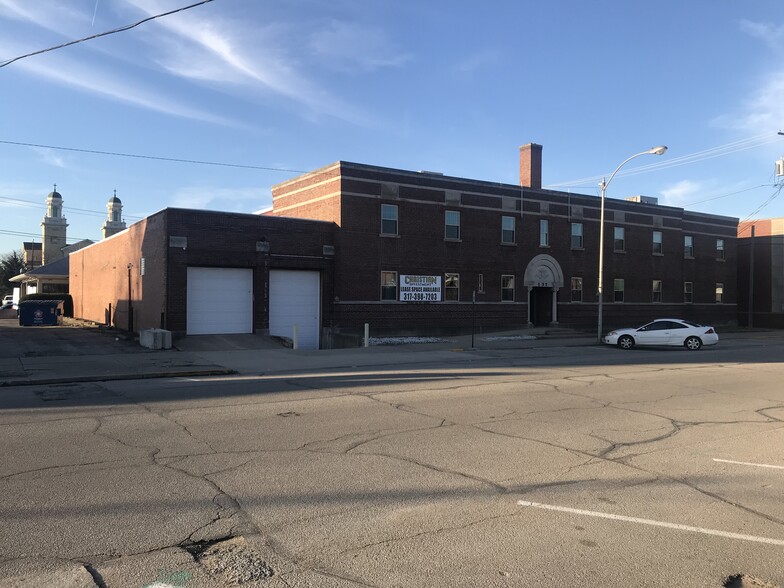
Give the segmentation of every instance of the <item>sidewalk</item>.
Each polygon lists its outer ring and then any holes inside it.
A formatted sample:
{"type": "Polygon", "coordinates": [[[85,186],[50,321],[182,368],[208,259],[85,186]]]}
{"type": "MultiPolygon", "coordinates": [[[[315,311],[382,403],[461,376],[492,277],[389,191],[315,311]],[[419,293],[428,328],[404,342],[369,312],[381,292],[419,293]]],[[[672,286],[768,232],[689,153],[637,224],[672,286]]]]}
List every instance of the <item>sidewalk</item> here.
{"type": "Polygon", "coordinates": [[[214,340],[184,341],[180,346],[170,350],[102,354],[0,358],[0,387],[170,377],[218,376],[235,374],[250,375],[299,371],[306,369],[352,368],[390,363],[454,361],[456,353],[505,349],[527,349],[557,345],[588,345],[596,343],[593,338],[572,332],[553,332],[549,335],[543,330],[474,335],[473,346],[470,335],[440,338],[437,342],[418,343],[416,338],[397,344],[374,345],[367,348],[320,350],[296,350],[270,345],[268,340],[241,335],[234,339],[220,335],[214,340]]]}
{"type": "MultiPolygon", "coordinates": [[[[228,375],[255,375],[329,369],[357,368],[398,363],[453,363],[459,354],[476,355],[502,350],[527,350],[554,347],[575,347],[598,346],[595,335],[563,329],[529,329],[497,333],[474,334],[473,347],[471,335],[444,337],[435,342],[401,342],[360,348],[321,350],[296,350],[270,345],[268,340],[256,342],[254,348],[249,348],[247,336],[239,336],[234,341],[222,335],[221,345],[211,345],[212,341],[201,340],[194,344],[182,343],[181,347],[190,351],[175,349],[171,350],[60,356],[0,358],[0,387],[98,381],[175,377],[198,377],[228,375]]],[[[781,337],[781,331],[740,331],[720,334],[723,339],[781,337]]]]}

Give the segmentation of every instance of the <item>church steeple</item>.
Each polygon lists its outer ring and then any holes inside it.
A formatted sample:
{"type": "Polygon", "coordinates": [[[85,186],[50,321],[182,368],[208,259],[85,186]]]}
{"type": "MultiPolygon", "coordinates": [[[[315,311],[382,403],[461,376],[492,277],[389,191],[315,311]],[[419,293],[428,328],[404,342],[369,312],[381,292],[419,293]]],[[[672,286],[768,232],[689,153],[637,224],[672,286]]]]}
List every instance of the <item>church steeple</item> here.
{"type": "Polygon", "coordinates": [[[122,218],[122,202],[116,195],[116,189],[114,193],[107,203],[108,216],[102,228],[103,237],[106,238],[119,232],[126,229],[126,225],[122,218]]]}
{"type": "Polygon", "coordinates": [[[63,249],[66,245],[66,235],[67,223],[66,219],[63,215],[63,200],[61,194],[57,192],[56,183],[52,192],[48,194],[46,201],[46,214],[41,225],[42,227],[42,262],[44,265],[60,259],[64,256],[63,249]]]}

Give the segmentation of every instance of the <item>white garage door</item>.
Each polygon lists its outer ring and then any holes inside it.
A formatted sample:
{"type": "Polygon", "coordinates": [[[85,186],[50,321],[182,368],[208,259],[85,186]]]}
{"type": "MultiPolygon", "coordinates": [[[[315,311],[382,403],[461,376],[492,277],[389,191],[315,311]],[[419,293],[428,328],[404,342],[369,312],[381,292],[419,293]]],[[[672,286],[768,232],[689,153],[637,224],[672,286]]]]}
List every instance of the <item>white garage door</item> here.
{"type": "Polygon", "coordinates": [[[187,335],[253,333],[253,269],[188,267],[187,272],[187,310],[186,331],[187,335]]]}
{"type": "Polygon", "coordinates": [[[293,338],[294,325],[297,325],[298,337],[298,348],[303,349],[319,349],[320,313],[320,272],[287,270],[270,270],[270,287],[269,326],[270,335],[293,338]]]}

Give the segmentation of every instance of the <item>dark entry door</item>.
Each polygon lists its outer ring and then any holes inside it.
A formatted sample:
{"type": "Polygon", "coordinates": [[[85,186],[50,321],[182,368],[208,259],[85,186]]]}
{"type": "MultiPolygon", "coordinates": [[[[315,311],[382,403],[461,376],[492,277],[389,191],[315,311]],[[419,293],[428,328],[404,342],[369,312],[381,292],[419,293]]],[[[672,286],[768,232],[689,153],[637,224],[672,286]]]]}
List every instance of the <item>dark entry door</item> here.
{"type": "Polygon", "coordinates": [[[531,291],[530,297],[531,311],[531,319],[534,326],[538,327],[549,326],[552,321],[552,289],[544,287],[534,287],[531,291]]]}

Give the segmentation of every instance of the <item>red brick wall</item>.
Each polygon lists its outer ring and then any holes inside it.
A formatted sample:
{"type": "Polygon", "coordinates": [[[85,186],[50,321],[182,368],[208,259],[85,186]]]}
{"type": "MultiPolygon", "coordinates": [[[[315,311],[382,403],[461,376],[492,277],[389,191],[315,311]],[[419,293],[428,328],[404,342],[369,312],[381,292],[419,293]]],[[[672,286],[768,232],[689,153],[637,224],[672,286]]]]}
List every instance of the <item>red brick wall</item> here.
{"type": "Polygon", "coordinates": [[[154,320],[163,304],[163,280],[156,268],[163,268],[160,258],[164,252],[160,242],[163,237],[161,215],[155,215],[133,225],[126,230],[98,243],[70,254],[70,292],[73,296],[75,317],[115,326],[124,330],[128,328],[129,312],[129,280],[128,263],[133,264],[130,273],[131,306],[135,315],[133,330],[161,326],[154,320]],[[141,257],[145,257],[145,277],[140,276],[141,257]]]}
{"type": "Polygon", "coordinates": [[[317,220],[332,222],[340,226],[341,222],[341,205],[340,192],[341,188],[340,163],[315,171],[290,181],[274,186],[272,190],[273,198],[273,209],[270,215],[317,220]]]}
{"type": "MultiPolygon", "coordinates": [[[[563,271],[564,287],[558,294],[560,323],[590,325],[596,323],[599,225],[599,198],[520,188],[428,174],[342,163],[341,230],[336,234],[335,293],[340,302],[335,308],[335,324],[355,327],[370,319],[389,328],[466,326],[475,312],[493,326],[526,323],[528,290],[523,284],[524,271],[535,256],[544,253],[556,258],[563,271]],[[460,304],[445,302],[426,304],[388,303],[380,301],[380,271],[428,275],[461,274],[460,304]],[[398,205],[398,236],[381,236],[381,203],[398,205]],[[461,212],[461,241],[444,240],[444,214],[447,209],[461,212]],[[501,274],[512,274],[516,277],[515,304],[501,302],[501,274]],[[513,216],[516,220],[515,245],[501,244],[501,216],[513,216]],[[584,248],[571,249],[571,222],[584,223],[584,248]],[[570,278],[583,277],[583,303],[570,303],[570,278]],[[550,220],[550,247],[539,247],[539,219],[550,220]],[[467,310],[480,273],[484,276],[485,293],[477,294],[477,307],[467,310]]],[[[737,220],[691,213],[682,209],[611,200],[606,203],[608,211],[605,228],[605,313],[607,326],[637,322],[666,313],[676,316],[698,316],[708,322],[732,322],[735,318],[737,242],[737,220]],[[616,225],[625,227],[625,251],[613,252],[613,229],[616,225]],[[625,303],[613,303],[613,278],[625,279],[625,303]],[[695,259],[684,259],[683,234],[694,236],[695,259]],[[663,232],[663,255],[653,255],[652,234],[655,229],[663,232]],[[652,303],[652,280],[663,280],[662,303],[652,303]],[[694,303],[683,303],[683,281],[694,282],[694,303]],[[714,304],[716,283],[724,283],[725,305],[714,304]],[[725,261],[716,260],[716,238],[725,239],[725,261]]]]}

